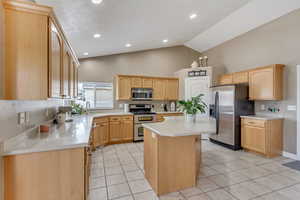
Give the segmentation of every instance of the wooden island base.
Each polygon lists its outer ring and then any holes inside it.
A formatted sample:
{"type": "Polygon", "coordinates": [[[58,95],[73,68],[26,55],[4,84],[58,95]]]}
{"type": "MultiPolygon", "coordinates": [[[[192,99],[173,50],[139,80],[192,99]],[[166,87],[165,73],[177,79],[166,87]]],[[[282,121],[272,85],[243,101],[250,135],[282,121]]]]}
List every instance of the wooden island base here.
{"type": "Polygon", "coordinates": [[[145,176],[148,181],[158,196],[195,186],[200,165],[201,151],[201,145],[200,136],[165,137],[152,132],[148,129],[144,128],[144,162],[145,176]]]}

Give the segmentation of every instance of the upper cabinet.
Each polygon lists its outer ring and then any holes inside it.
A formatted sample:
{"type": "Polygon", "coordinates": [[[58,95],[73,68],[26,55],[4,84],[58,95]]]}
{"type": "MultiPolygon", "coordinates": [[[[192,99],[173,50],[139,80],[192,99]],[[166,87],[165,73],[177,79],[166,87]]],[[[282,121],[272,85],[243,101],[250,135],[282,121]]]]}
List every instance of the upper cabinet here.
{"type": "Polygon", "coordinates": [[[5,75],[4,88],[5,86],[4,99],[9,100],[41,100],[51,98],[71,97],[70,84],[75,88],[77,83],[75,79],[71,81],[70,74],[76,73],[79,63],[74,52],[70,46],[62,30],[60,25],[55,16],[51,7],[43,6],[30,2],[24,1],[5,0],[3,3],[4,7],[5,23],[5,64],[4,69],[5,75]],[[70,62],[75,63],[74,71],[70,72],[70,62]]]}
{"type": "Polygon", "coordinates": [[[59,34],[58,33],[56,28],[52,21],[50,19],[50,29],[49,34],[50,32],[49,39],[49,97],[52,98],[60,98],[62,94],[61,91],[61,85],[62,85],[61,81],[61,77],[62,71],[61,73],[62,52],[63,47],[62,40],[59,34]]]}
{"type": "Polygon", "coordinates": [[[117,81],[116,86],[116,92],[117,100],[129,100],[131,97],[131,87],[132,81],[130,77],[122,76],[118,76],[116,80],[117,81]]]}
{"type": "Polygon", "coordinates": [[[224,74],[226,75],[222,75],[219,80],[219,84],[221,85],[232,84],[233,82],[233,75],[231,74],[224,74]]]}
{"type": "Polygon", "coordinates": [[[127,75],[118,75],[116,78],[116,99],[119,100],[130,100],[131,98],[131,89],[134,88],[152,88],[153,90],[153,100],[178,100],[179,81],[178,78],[158,77],[133,76],[127,75]]]}
{"type": "Polygon", "coordinates": [[[256,68],[251,70],[222,75],[219,80],[219,85],[234,84],[239,84],[244,83],[249,84],[249,100],[283,100],[283,75],[284,65],[278,64],[256,68]]]}
{"type": "Polygon", "coordinates": [[[243,72],[239,72],[233,73],[232,78],[232,82],[235,84],[244,83],[248,83],[249,80],[248,73],[247,71],[243,72]]]}
{"type": "Polygon", "coordinates": [[[283,73],[284,65],[280,65],[276,64],[277,65],[273,65],[255,69],[250,71],[249,74],[249,96],[251,100],[282,100],[283,98],[283,73]]]}
{"type": "Polygon", "coordinates": [[[165,96],[166,96],[165,94],[166,90],[165,85],[166,87],[166,80],[162,79],[154,79],[153,82],[153,99],[156,100],[165,100],[165,96]]]}
{"type": "Polygon", "coordinates": [[[179,88],[179,83],[178,79],[170,79],[166,80],[165,85],[166,83],[165,89],[166,91],[165,96],[166,94],[165,99],[168,100],[178,100],[179,88]]]}

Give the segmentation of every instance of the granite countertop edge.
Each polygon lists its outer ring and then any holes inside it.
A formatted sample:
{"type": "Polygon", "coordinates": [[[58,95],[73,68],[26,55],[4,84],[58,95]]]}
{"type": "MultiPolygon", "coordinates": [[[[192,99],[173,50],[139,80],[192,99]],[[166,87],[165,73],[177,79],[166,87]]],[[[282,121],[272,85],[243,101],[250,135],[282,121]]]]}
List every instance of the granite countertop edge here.
{"type": "Polygon", "coordinates": [[[262,120],[273,120],[280,119],[284,119],[284,117],[280,116],[269,116],[255,115],[251,115],[247,116],[239,116],[242,118],[248,118],[262,120]]]}
{"type": "Polygon", "coordinates": [[[21,134],[9,139],[2,142],[2,148],[0,156],[6,156],[24,154],[43,152],[63,150],[67,149],[82,148],[89,146],[89,140],[92,129],[93,120],[94,118],[105,117],[120,115],[133,115],[132,113],[118,112],[114,112],[110,113],[91,113],[78,116],[74,116],[74,121],[60,126],[54,125],[51,127],[51,131],[48,133],[35,133],[34,137],[30,138],[21,134]],[[48,137],[39,138],[46,135],[48,137]],[[25,146],[22,144],[26,144],[25,146]],[[23,145],[23,147],[19,147],[23,145]]]}

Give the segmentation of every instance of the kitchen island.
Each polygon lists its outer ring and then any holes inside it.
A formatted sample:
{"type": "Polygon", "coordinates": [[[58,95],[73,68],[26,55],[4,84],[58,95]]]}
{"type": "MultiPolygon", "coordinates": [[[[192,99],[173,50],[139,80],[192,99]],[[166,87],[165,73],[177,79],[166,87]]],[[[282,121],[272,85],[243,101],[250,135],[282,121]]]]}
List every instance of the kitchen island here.
{"type": "Polygon", "coordinates": [[[167,117],[165,121],[160,123],[153,123],[143,124],[145,129],[144,134],[144,164],[145,176],[148,181],[157,195],[161,195],[195,186],[201,160],[201,134],[214,133],[216,130],[216,124],[214,119],[206,118],[197,119],[196,123],[188,122],[185,121],[184,117],[167,117]]]}

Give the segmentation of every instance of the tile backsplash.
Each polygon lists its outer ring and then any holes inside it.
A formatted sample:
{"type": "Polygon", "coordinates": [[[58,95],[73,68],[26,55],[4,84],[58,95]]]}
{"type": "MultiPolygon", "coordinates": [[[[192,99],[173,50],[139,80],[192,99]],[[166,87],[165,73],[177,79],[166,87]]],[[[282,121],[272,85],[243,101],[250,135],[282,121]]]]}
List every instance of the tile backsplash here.
{"type": "Polygon", "coordinates": [[[57,100],[35,101],[6,101],[0,100],[0,142],[6,139],[10,138],[19,134],[23,132],[33,125],[41,123],[48,120],[53,119],[56,113],[58,106],[63,105],[63,100],[57,100]],[[29,112],[29,123],[21,125],[18,124],[18,112],[29,112]]]}

